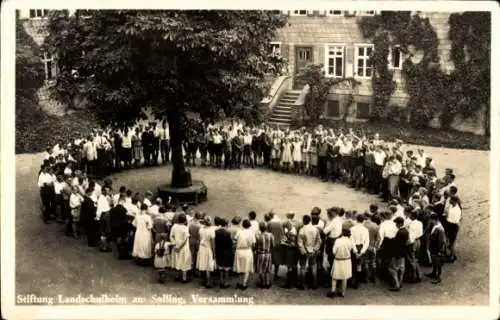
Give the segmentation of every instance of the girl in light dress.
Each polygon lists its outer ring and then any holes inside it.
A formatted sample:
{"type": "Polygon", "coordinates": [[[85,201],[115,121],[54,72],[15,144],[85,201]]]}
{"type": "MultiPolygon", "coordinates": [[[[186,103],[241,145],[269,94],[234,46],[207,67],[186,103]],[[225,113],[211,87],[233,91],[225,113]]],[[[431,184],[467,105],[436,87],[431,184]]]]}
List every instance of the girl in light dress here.
{"type": "Polygon", "coordinates": [[[163,233],[159,235],[159,241],[155,245],[154,250],[155,254],[154,259],[154,266],[158,273],[158,281],[164,284],[165,278],[166,269],[172,266],[171,263],[171,249],[172,243],[167,240],[167,234],[163,233]]]}
{"type": "Polygon", "coordinates": [[[146,265],[152,257],[153,241],[151,229],[152,229],[153,225],[151,217],[147,213],[147,207],[145,204],[141,204],[141,209],[133,221],[133,225],[136,229],[134,239],[134,243],[132,253],[132,257],[135,258],[138,263],[146,265]]]}
{"type": "Polygon", "coordinates": [[[207,288],[212,288],[211,274],[215,269],[215,229],[212,225],[212,220],[208,215],[205,218],[201,220],[202,227],[199,232],[200,241],[196,264],[198,270],[201,273],[205,272],[205,276],[204,285],[207,288]]]}
{"type": "Polygon", "coordinates": [[[283,139],[282,148],[281,161],[282,169],[283,171],[288,172],[290,168],[290,164],[293,160],[292,155],[292,144],[289,139],[290,138],[285,138],[283,139]]]}
{"type": "Polygon", "coordinates": [[[338,294],[340,297],[344,297],[346,292],[347,284],[347,280],[352,277],[352,270],[351,253],[354,252],[355,248],[351,237],[351,233],[349,229],[342,229],[342,236],[336,240],[332,250],[334,255],[334,260],[331,272],[332,280],[332,286],[330,291],[327,296],[331,298],[338,294]],[[340,281],[341,291],[337,294],[337,282],[340,281]]]}
{"type": "Polygon", "coordinates": [[[293,169],[294,173],[299,174],[300,172],[300,166],[302,159],[302,142],[300,138],[296,136],[296,137],[292,139],[292,151],[293,169]]]}
{"type": "Polygon", "coordinates": [[[192,258],[189,245],[189,231],[187,225],[187,219],[185,214],[181,213],[178,217],[176,223],[172,227],[170,234],[170,240],[173,244],[172,263],[172,267],[179,272],[179,276],[174,280],[184,283],[188,282],[187,276],[187,272],[191,270],[192,264],[192,258]]]}
{"type": "Polygon", "coordinates": [[[249,220],[245,219],[242,224],[243,229],[238,232],[235,237],[236,245],[236,250],[233,267],[233,270],[241,276],[240,280],[237,285],[237,288],[244,290],[248,288],[247,284],[250,273],[254,273],[254,264],[253,247],[256,241],[254,233],[250,230],[251,224],[249,220]]]}

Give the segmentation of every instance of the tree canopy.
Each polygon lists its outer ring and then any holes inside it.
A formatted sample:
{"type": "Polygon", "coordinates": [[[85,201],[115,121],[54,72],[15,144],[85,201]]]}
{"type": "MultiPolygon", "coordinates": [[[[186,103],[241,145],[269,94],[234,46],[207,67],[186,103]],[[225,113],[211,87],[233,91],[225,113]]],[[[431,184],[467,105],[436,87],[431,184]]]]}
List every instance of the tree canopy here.
{"type": "Polygon", "coordinates": [[[274,14],[270,11],[248,11],[112,10],[85,10],[69,16],[64,11],[52,12],[49,18],[48,30],[49,34],[45,42],[47,49],[57,54],[59,71],[52,93],[56,99],[69,103],[74,96],[84,94],[92,107],[106,123],[127,123],[139,117],[144,106],[152,107],[156,114],[162,115],[174,110],[182,113],[187,110],[200,112],[202,116],[215,115],[221,108],[227,114],[237,107],[254,105],[261,98],[262,80],[266,74],[277,74],[284,66],[283,59],[271,54],[268,47],[278,29],[285,25],[286,16],[274,14]]]}

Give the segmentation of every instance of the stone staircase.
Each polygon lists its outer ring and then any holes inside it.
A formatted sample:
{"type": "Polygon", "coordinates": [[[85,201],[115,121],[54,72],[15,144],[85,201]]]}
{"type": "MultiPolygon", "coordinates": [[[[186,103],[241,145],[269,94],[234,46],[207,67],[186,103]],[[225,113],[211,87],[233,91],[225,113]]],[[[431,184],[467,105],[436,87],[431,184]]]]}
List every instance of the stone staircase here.
{"type": "Polygon", "coordinates": [[[299,97],[301,92],[300,90],[291,90],[284,93],[280,98],[277,105],[273,109],[268,119],[268,124],[272,125],[276,125],[280,127],[289,127],[292,120],[293,120],[294,114],[295,103],[299,97]]]}

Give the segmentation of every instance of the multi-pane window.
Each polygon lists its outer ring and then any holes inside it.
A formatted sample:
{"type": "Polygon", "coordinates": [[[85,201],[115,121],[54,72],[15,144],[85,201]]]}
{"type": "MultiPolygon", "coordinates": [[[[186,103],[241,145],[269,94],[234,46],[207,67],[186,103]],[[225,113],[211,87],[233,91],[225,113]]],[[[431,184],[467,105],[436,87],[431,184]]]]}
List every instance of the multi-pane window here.
{"type": "Polygon", "coordinates": [[[344,45],[327,45],[325,49],[325,56],[326,60],[325,64],[326,66],[325,71],[327,77],[344,77],[344,45]]]}
{"type": "Polygon", "coordinates": [[[403,60],[403,56],[401,48],[398,44],[389,48],[389,54],[388,58],[389,64],[389,68],[394,69],[402,69],[403,60]]]}
{"type": "Polygon", "coordinates": [[[338,100],[328,100],[327,103],[326,116],[329,118],[336,118],[340,117],[340,104],[338,100]]]}
{"type": "Polygon", "coordinates": [[[327,10],[327,15],[330,16],[341,16],[343,15],[343,11],[341,10],[327,10]]]}
{"type": "Polygon", "coordinates": [[[298,16],[307,16],[308,12],[308,10],[293,10],[292,12],[291,10],[291,15],[298,16]]]}
{"type": "Polygon", "coordinates": [[[307,61],[311,60],[311,51],[306,49],[302,49],[297,51],[298,57],[299,60],[303,61],[307,61]]]}
{"type": "Polygon", "coordinates": [[[281,54],[281,43],[279,42],[271,42],[270,45],[270,54],[277,56],[280,56],[281,54]]]}
{"type": "Polygon", "coordinates": [[[40,18],[44,17],[48,15],[49,10],[45,9],[30,9],[30,18],[40,18]]]}
{"type": "Polygon", "coordinates": [[[370,115],[370,104],[368,103],[357,102],[356,105],[356,118],[361,119],[368,119],[370,115]]]}
{"type": "Polygon", "coordinates": [[[55,78],[57,74],[57,69],[56,60],[54,55],[50,55],[44,52],[43,56],[42,61],[44,65],[45,77],[46,82],[55,78]]]}
{"type": "Polygon", "coordinates": [[[362,78],[372,78],[373,68],[371,60],[371,56],[373,52],[373,45],[357,45],[355,48],[355,64],[356,76],[362,78]]]}

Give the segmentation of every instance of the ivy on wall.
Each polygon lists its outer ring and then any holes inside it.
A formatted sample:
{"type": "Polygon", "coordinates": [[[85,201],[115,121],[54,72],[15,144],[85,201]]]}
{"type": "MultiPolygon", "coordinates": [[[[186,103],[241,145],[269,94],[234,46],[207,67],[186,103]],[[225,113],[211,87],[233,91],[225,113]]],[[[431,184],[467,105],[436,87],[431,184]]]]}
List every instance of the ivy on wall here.
{"type": "Polygon", "coordinates": [[[441,121],[444,126],[449,126],[455,115],[460,114],[467,117],[474,115],[478,108],[485,107],[484,127],[486,136],[490,134],[490,104],[491,36],[491,13],[487,12],[465,12],[451,14],[449,20],[450,29],[449,32],[449,37],[452,42],[450,55],[455,67],[450,80],[453,84],[449,97],[449,101],[444,112],[441,121]]]}
{"type": "MultiPolygon", "coordinates": [[[[298,75],[305,84],[309,85],[309,92],[306,96],[304,104],[304,111],[311,120],[318,121],[323,113],[331,88],[340,85],[345,84],[353,90],[361,83],[352,77],[346,78],[325,78],[324,73],[323,64],[308,64],[298,75]]],[[[343,119],[345,120],[349,112],[349,109],[354,100],[352,94],[349,94],[346,106],[343,119]]]]}
{"type": "Polygon", "coordinates": [[[407,11],[391,12],[382,11],[380,15],[372,17],[364,17],[357,22],[364,37],[374,42],[374,51],[371,60],[375,71],[372,78],[374,117],[379,118],[385,116],[389,111],[388,105],[395,88],[392,71],[388,69],[388,55],[390,46],[399,45],[402,51],[407,57],[404,62],[402,72],[405,82],[405,87],[409,97],[408,105],[411,124],[416,127],[425,127],[440,109],[441,99],[445,94],[446,77],[441,71],[439,65],[438,42],[437,34],[428,19],[407,11]],[[417,53],[422,58],[415,62],[417,53]]]}

